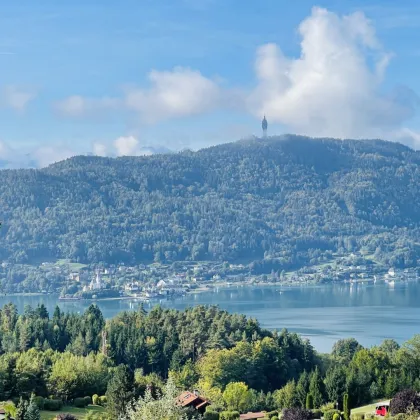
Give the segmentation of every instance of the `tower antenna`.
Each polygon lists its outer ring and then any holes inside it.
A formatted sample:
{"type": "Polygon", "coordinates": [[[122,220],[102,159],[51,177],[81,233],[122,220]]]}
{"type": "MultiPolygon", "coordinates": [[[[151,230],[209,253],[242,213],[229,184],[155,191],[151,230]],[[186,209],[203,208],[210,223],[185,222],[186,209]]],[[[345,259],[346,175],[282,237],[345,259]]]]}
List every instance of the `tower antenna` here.
{"type": "Polygon", "coordinates": [[[263,138],[266,139],[267,137],[267,133],[268,123],[266,118],[264,114],[264,117],[262,121],[263,138]]]}

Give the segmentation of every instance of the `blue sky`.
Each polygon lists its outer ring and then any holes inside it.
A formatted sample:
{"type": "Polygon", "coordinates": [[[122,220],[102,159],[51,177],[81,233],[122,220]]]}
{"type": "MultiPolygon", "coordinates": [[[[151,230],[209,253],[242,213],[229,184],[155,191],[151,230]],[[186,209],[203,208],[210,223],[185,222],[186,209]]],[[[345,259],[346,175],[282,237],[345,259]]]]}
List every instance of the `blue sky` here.
{"type": "Polygon", "coordinates": [[[337,137],[382,137],[405,142],[416,147],[420,140],[420,121],[416,113],[416,94],[420,92],[420,80],[417,75],[420,62],[420,47],[417,42],[420,23],[420,4],[417,0],[381,1],[332,0],[315,3],[307,0],[148,0],[92,1],[22,0],[2,5],[0,20],[0,158],[12,160],[27,152],[42,165],[75,153],[122,154],[141,154],[145,147],[197,148],[260,133],[261,114],[267,113],[270,133],[296,132],[315,136],[326,135],[337,137]]]}

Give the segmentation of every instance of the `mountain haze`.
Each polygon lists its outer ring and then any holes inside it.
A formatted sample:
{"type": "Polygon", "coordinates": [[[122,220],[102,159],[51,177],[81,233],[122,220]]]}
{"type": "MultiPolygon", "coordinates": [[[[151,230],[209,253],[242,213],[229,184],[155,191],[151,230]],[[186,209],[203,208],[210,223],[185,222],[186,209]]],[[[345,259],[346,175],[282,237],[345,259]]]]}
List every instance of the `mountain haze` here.
{"type": "Polygon", "coordinates": [[[82,262],[134,262],[193,260],[210,260],[254,262],[253,269],[266,272],[311,264],[330,258],[334,252],[344,253],[362,250],[389,264],[402,267],[415,265],[420,255],[419,240],[420,228],[420,153],[400,144],[376,140],[357,141],[353,140],[318,139],[290,135],[260,140],[246,140],[217,146],[193,152],[136,157],[107,158],[88,156],[74,157],[42,169],[0,171],[0,206],[2,220],[0,258],[18,262],[34,262],[64,258],[82,262]]]}

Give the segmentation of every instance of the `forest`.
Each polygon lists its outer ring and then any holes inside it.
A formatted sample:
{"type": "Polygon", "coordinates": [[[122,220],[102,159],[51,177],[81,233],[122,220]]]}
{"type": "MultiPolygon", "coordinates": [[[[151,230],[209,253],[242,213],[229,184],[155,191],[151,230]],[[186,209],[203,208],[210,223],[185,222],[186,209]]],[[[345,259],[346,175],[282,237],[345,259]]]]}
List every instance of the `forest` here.
{"type": "Polygon", "coordinates": [[[402,413],[408,406],[404,402],[410,397],[420,407],[420,400],[415,397],[420,390],[420,335],[401,345],[392,340],[386,340],[380,345],[365,349],[353,338],[338,340],[330,354],[318,354],[307,340],[286,330],[278,331],[263,330],[256,320],[229,313],[213,306],[199,306],[181,311],[156,307],[146,313],[141,305],[136,311],[122,313],[106,322],[97,306],[92,305],[82,314],[64,313],[57,307],[51,316],[42,304],[35,308],[26,307],[24,313],[18,314],[14,305],[8,303],[0,310],[0,401],[5,401],[19,411],[24,406],[23,401],[31,401],[42,409],[59,410],[65,405],[102,404],[107,410],[96,417],[101,420],[124,418],[136,420],[161,419],[146,416],[147,410],[165,403],[166,411],[175,410],[173,419],[199,418],[195,412],[180,411],[173,397],[182,391],[195,389],[211,403],[203,419],[235,419],[242,412],[265,410],[268,419],[275,418],[282,412],[285,419],[310,413],[311,418],[333,419],[334,414],[383,398],[390,398],[400,395],[403,403],[397,406],[398,398],[393,398],[395,413],[402,413]]]}
{"type": "Polygon", "coordinates": [[[306,138],[291,135],[224,144],[194,152],[137,157],[106,158],[81,155],[38,170],[0,170],[0,217],[2,221],[0,259],[13,263],[37,263],[65,258],[82,263],[126,263],[167,262],[191,260],[241,261],[248,264],[254,273],[293,269],[331,259],[336,253],[343,254],[360,251],[387,265],[401,268],[416,266],[420,253],[420,153],[400,144],[376,140],[362,141],[306,138]]]}

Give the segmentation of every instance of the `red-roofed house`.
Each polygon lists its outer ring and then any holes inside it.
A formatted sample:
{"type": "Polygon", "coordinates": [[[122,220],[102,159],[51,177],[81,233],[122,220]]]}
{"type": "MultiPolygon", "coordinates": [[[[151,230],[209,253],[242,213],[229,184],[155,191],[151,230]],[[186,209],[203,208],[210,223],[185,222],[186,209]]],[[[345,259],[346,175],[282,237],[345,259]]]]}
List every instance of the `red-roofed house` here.
{"type": "Polygon", "coordinates": [[[185,391],[178,397],[179,403],[181,406],[186,408],[188,407],[192,407],[199,411],[200,413],[204,413],[207,406],[210,405],[210,402],[199,395],[198,392],[194,391],[194,392],[185,391]]]}

